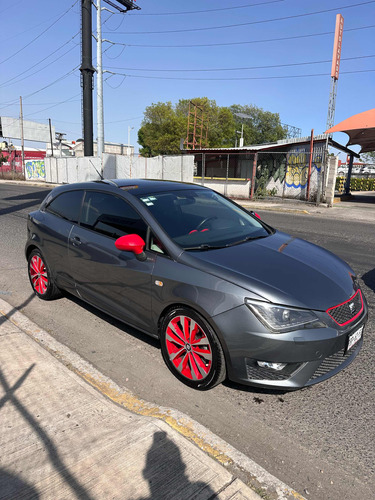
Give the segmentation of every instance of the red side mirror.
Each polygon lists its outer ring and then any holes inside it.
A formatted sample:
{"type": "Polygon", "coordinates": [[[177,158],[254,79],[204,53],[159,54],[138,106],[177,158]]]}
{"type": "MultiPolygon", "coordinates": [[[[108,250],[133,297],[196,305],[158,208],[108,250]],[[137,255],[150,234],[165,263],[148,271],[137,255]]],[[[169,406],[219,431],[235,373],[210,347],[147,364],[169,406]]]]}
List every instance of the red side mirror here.
{"type": "Polygon", "coordinates": [[[131,235],[126,235],[119,238],[115,241],[115,245],[118,250],[125,251],[129,251],[134,253],[139,260],[145,260],[146,256],[144,252],[145,243],[143,239],[139,235],[135,234],[129,234],[131,235]]]}

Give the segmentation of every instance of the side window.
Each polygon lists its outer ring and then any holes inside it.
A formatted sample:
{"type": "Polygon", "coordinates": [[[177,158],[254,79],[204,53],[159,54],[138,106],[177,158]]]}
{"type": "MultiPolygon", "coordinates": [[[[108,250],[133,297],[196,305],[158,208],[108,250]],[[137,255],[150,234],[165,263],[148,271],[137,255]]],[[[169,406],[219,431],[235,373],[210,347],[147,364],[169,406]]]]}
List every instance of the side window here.
{"type": "Polygon", "coordinates": [[[71,191],[63,193],[59,195],[48,204],[45,211],[61,217],[74,223],[78,223],[82,201],[83,194],[83,190],[79,190],[75,191],[71,191]]]}
{"type": "Polygon", "coordinates": [[[167,253],[163,245],[157,237],[152,233],[150,235],[150,250],[152,251],[166,255],[167,255],[167,253]]]}
{"type": "Polygon", "coordinates": [[[127,234],[137,234],[146,240],[147,229],[147,225],[134,209],[128,203],[113,195],[105,193],[87,191],[85,195],[80,222],[82,226],[108,236],[116,239],[127,234]]]}

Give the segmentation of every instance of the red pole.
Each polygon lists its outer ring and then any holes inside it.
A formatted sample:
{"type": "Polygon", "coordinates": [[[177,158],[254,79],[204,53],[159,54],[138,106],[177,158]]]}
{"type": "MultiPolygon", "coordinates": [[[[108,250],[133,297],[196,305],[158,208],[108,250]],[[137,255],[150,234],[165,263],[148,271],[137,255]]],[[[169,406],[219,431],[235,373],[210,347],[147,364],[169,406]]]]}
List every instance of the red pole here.
{"type": "Polygon", "coordinates": [[[313,139],[314,129],[311,130],[310,149],[309,167],[308,170],[307,189],[306,199],[309,200],[310,186],[310,182],[312,165],[313,145],[313,139]]]}
{"type": "Polygon", "coordinates": [[[253,166],[252,174],[251,187],[251,191],[250,198],[252,201],[254,194],[254,189],[255,177],[257,165],[257,161],[258,153],[255,153],[254,155],[253,166]]]}

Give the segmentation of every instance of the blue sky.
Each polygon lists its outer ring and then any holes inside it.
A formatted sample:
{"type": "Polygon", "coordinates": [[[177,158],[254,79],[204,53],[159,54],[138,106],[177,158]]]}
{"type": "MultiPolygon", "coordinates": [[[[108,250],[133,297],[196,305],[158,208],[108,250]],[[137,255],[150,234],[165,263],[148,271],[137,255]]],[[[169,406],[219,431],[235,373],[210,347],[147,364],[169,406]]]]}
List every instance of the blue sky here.
{"type": "MultiPolygon", "coordinates": [[[[329,95],[331,64],[336,13],[344,16],[344,30],[341,66],[337,92],[335,124],[354,114],[375,107],[375,1],[345,0],[231,0],[191,0],[187,2],[167,0],[136,0],[142,10],[126,14],[102,12],[103,37],[118,44],[103,43],[103,69],[120,74],[104,73],[104,112],[106,141],[127,143],[128,127],[132,127],[130,139],[135,144],[145,108],[152,103],[207,96],[221,106],[252,104],[280,115],[281,122],[301,128],[304,136],[314,129],[316,134],[325,131],[329,95]]],[[[0,116],[19,116],[19,96],[23,96],[24,118],[44,123],[50,118],[58,131],[66,134],[66,139],[73,140],[82,137],[80,88],[80,0],[37,0],[33,2],[26,0],[1,1],[2,18],[0,68],[0,116]]],[[[336,133],[334,139],[346,145],[347,135],[336,133]]],[[[93,7],[93,31],[96,32],[96,11],[93,7]]],[[[94,67],[96,62],[96,44],[93,39],[94,67]]],[[[96,137],[96,118],[94,114],[94,137],[96,137]]],[[[112,8],[102,0],[102,7],[112,8]]]]}

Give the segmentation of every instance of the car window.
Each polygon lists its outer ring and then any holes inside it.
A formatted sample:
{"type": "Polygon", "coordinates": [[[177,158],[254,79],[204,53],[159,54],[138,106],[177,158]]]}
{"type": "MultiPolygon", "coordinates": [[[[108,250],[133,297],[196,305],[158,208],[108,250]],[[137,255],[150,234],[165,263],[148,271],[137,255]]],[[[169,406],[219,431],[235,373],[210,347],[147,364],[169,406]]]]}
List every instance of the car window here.
{"type": "Polygon", "coordinates": [[[45,211],[61,217],[70,221],[74,223],[78,223],[82,201],[83,194],[83,190],[76,190],[63,193],[54,198],[51,203],[49,203],[45,210],[45,211]]]}
{"type": "Polygon", "coordinates": [[[147,229],[147,225],[136,211],[125,201],[111,194],[99,192],[87,191],[85,195],[80,222],[82,226],[105,235],[116,239],[127,234],[137,234],[146,240],[147,229]]]}
{"type": "Polygon", "coordinates": [[[257,219],[222,196],[208,189],[189,189],[138,195],[139,198],[175,243],[187,250],[204,250],[243,243],[243,242],[268,236],[272,232],[257,219]]]}

